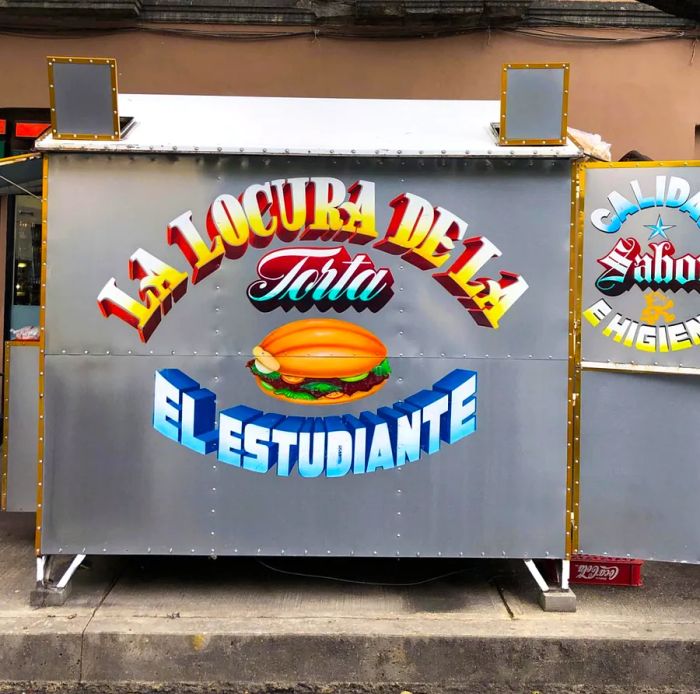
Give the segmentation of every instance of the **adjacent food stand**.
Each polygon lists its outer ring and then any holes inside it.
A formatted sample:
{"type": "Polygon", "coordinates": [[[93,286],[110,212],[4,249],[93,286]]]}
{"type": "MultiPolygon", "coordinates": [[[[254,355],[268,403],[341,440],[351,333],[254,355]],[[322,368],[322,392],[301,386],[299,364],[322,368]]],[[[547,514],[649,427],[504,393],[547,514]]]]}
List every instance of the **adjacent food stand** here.
{"type": "Polygon", "coordinates": [[[581,227],[583,234],[580,299],[582,320],[580,437],[575,455],[580,458],[580,490],[575,503],[580,505],[580,527],[575,527],[574,544],[583,553],[700,563],[700,467],[696,456],[700,438],[693,414],[700,391],[700,306],[698,299],[700,272],[700,162],[670,162],[588,163],[582,172],[581,227]]]}

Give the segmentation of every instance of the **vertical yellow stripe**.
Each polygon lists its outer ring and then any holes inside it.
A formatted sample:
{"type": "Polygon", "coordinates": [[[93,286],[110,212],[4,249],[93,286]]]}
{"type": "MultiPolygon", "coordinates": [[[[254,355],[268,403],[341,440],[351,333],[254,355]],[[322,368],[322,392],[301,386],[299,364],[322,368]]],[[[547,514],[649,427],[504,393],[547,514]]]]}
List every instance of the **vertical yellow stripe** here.
{"type": "Polygon", "coordinates": [[[38,380],[39,388],[38,415],[37,462],[37,498],[35,544],[36,555],[41,555],[41,537],[43,521],[43,512],[44,448],[44,421],[45,409],[44,404],[45,362],[45,319],[46,297],[47,242],[48,190],[48,177],[49,167],[48,156],[44,154],[42,170],[42,224],[41,259],[40,318],[39,355],[39,376],[38,380]]]}
{"type": "Polygon", "coordinates": [[[574,224],[576,257],[576,271],[573,284],[575,305],[574,312],[576,324],[576,328],[574,348],[575,352],[575,362],[573,374],[573,388],[575,395],[575,401],[573,409],[573,437],[571,449],[572,465],[572,490],[571,494],[572,506],[572,531],[571,544],[573,553],[579,552],[580,498],[580,432],[581,394],[581,338],[583,251],[585,178],[586,164],[578,167],[578,177],[576,215],[574,224]]]}
{"type": "Polygon", "coordinates": [[[581,248],[581,237],[578,223],[580,172],[580,165],[573,161],[572,166],[571,187],[569,278],[569,328],[568,351],[569,355],[568,374],[567,444],[566,512],[565,519],[566,547],[566,559],[570,558],[576,545],[578,522],[578,459],[580,388],[580,332],[581,248]]]}

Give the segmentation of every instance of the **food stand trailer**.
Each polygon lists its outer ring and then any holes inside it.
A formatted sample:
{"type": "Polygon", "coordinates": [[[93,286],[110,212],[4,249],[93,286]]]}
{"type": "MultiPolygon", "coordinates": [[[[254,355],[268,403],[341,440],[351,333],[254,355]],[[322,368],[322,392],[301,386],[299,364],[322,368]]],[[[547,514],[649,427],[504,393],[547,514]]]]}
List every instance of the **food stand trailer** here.
{"type": "MultiPolygon", "coordinates": [[[[547,597],[554,595],[531,560],[561,559],[561,595],[568,595],[569,559],[580,551],[698,562],[698,477],[690,403],[695,394],[696,322],[655,342],[659,355],[645,348],[638,305],[664,307],[663,291],[681,295],[685,314],[692,316],[697,279],[629,280],[604,288],[599,260],[626,218],[640,241],[666,234],[673,224],[690,252],[697,249],[699,170],[690,164],[656,176],[655,164],[641,169],[580,166],[581,150],[565,136],[568,65],[504,66],[502,101],[434,101],[118,95],[113,67],[114,120],[100,137],[55,127],[37,142],[43,157],[42,287],[38,376],[37,580],[41,589],[62,589],[85,554],[522,558],[547,597]],[[551,100],[553,83],[540,81],[547,71],[557,74],[553,137],[534,131],[552,125],[536,111],[551,100]],[[611,295],[630,322],[606,334],[614,314],[600,303],[611,295]],[[52,583],[50,557],[76,556],[59,583],[52,583]],[[661,429],[650,424],[678,402],[687,404],[661,429]],[[657,178],[632,185],[638,210],[622,192],[631,176],[657,178]],[[673,358],[681,340],[688,347],[682,368],[673,358]]],[[[627,242],[608,263],[615,268],[620,254],[635,260],[627,242]]]]}

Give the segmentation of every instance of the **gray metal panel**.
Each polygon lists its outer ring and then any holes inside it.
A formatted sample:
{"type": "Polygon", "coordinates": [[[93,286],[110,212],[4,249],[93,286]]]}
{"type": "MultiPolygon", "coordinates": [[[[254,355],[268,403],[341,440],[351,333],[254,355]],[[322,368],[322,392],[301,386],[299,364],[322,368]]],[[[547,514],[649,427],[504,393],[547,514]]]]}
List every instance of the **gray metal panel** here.
{"type": "Polygon", "coordinates": [[[112,67],[106,64],[72,63],[53,62],[55,122],[58,133],[97,135],[114,135],[114,125],[112,81],[112,67]]]}
{"type": "Polygon", "coordinates": [[[580,496],[580,552],[593,554],[700,563],[700,474],[697,452],[700,447],[700,430],[697,424],[697,404],[700,393],[700,382],[697,377],[583,372],[582,382],[580,496]]]}
{"type": "MultiPolygon", "coordinates": [[[[256,343],[242,326],[254,324],[259,337],[296,315],[279,309],[262,314],[244,297],[247,286],[257,278],[256,265],[263,252],[251,247],[240,260],[224,260],[219,270],[188,290],[161,323],[147,344],[139,343],[135,330],[113,317],[106,322],[96,309],[96,296],[112,275],[120,288],[135,297],[138,283],[127,280],[128,257],[140,246],[180,270],[190,270],[178,248],[166,245],[166,225],[185,211],[192,209],[195,226],[205,235],[206,210],[217,195],[227,192],[237,196],[249,185],[291,176],[335,176],[349,185],[360,178],[376,182],[376,216],[380,238],[392,214],[389,202],[402,192],[412,192],[461,216],[469,225],[466,236],[484,235],[503,252],[483,268],[486,275],[498,278],[500,269],[520,273],[530,286],[496,330],[479,328],[455,298],[433,279],[432,272],[420,270],[396,256],[365,246],[346,245],[351,252],[368,252],[377,267],[389,267],[395,279],[395,295],[381,312],[330,311],[325,315],[355,321],[382,336],[391,355],[567,359],[568,311],[563,297],[567,287],[570,210],[570,163],[566,161],[536,161],[490,162],[475,160],[365,160],[313,158],[111,156],[101,155],[50,155],[50,191],[48,248],[50,256],[47,301],[47,353],[173,354],[247,355],[256,343]],[[75,264],[76,243],[89,261],[81,264],[79,283],[69,269],[75,264]],[[76,215],[75,190],[89,202],[76,215]]],[[[323,241],[297,242],[298,246],[334,246],[323,241]]],[[[290,246],[275,239],[264,251],[290,246]]]]}
{"type": "MultiPolygon", "coordinates": [[[[570,172],[568,161],[374,160],[292,158],[51,155],[47,278],[46,449],[43,551],[173,552],[178,553],[284,553],[408,555],[562,556],[564,551],[570,172]],[[247,185],[288,176],[333,175],[348,184],[360,179],[376,182],[377,227],[381,236],[388,225],[391,200],[405,191],[417,194],[462,216],[470,224],[467,236],[486,235],[503,253],[485,267],[484,274],[495,278],[502,269],[522,274],[530,286],[496,330],[478,326],[458,301],[425,272],[369,245],[348,248],[368,253],[376,265],[392,269],[396,293],[380,312],[258,311],[244,296],[262,252],[251,247],[239,260],[224,260],[219,271],[186,290],[145,346],[122,320],[101,317],[95,299],[111,275],[133,296],[136,283],[127,281],[127,259],[140,246],[182,270],[189,269],[177,248],[166,246],[166,224],[190,208],[201,231],[209,204],[223,192],[239,195],[247,185]],[[420,391],[459,366],[479,372],[477,433],[403,468],[334,479],[279,478],[274,471],[261,475],[216,463],[166,439],[152,428],[154,372],[167,367],[180,369],[216,393],[219,408],[242,404],[285,415],[318,416],[372,411],[420,391]],[[299,406],[266,397],[243,367],[252,347],[273,328],[301,317],[340,317],[371,329],[386,343],[393,368],[390,383],[375,396],[343,406],[299,406]],[[89,203],[76,214],[75,190],[89,203]],[[83,259],[76,278],[76,252],[83,259]]],[[[295,245],[324,245],[323,240],[295,245]]]]}
{"type": "Polygon", "coordinates": [[[10,366],[9,383],[10,397],[8,451],[7,505],[7,511],[34,511],[36,507],[38,406],[39,349],[38,345],[10,346],[10,366]]]}
{"type": "Polygon", "coordinates": [[[565,68],[538,68],[534,69],[520,68],[510,68],[507,73],[506,122],[505,135],[510,140],[557,140],[562,138],[563,98],[565,68]]]}
{"type": "MultiPolygon", "coordinates": [[[[606,301],[612,311],[595,327],[584,317],[582,324],[582,357],[584,361],[631,363],[650,365],[700,367],[700,347],[688,345],[686,349],[661,351],[661,341],[656,351],[645,351],[636,347],[636,335],[630,347],[602,333],[614,315],[658,328],[697,318],[700,311],[699,291],[690,284],[662,292],[673,304],[666,310],[671,319],[661,314],[656,322],[646,317],[647,299],[653,290],[634,284],[618,295],[609,296],[599,290],[595,282],[607,269],[597,260],[606,257],[621,239],[634,239],[640,244],[640,254],[652,254],[650,243],[665,241],[659,233],[650,239],[654,231],[648,228],[655,225],[659,218],[667,228],[664,232],[675,248],[674,256],[680,257],[688,253],[694,257],[700,254],[700,229],[692,217],[677,206],[652,206],[631,212],[617,231],[604,232],[593,225],[592,216],[599,210],[606,209],[612,212],[604,221],[611,224],[616,218],[609,197],[614,191],[636,205],[636,200],[631,184],[636,181],[643,197],[655,197],[657,177],[666,176],[666,188],[673,176],[687,181],[690,198],[700,191],[700,167],[682,166],[636,167],[632,162],[629,167],[585,169],[584,240],[583,269],[583,314],[601,300],[606,301]]],[[[659,299],[655,303],[665,303],[659,299]]]]}
{"type": "Polygon", "coordinates": [[[383,556],[563,556],[564,546],[567,363],[547,360],[431,360],[393,359],[394,379],[377,397],[337,407],[311,407],[305,416],[359,412],[393,402],[428,386],[456,367],[478,370],[477,433],[403,467],[335,479],[259,474],[217,462],[215,455],[201,456],[162,436],[151,427],[154,370],[178,367],[216,393],[218,409],[242,403],[264,410],[299,415],[299,407],[268,399],[245,372],[244,359],[237,357],[114,357],[51,355],[46,360],[47,391],[46,450],[50,452],[45,469],[43,552],[140,553],[219,554],[354,555],[383,556]]]}

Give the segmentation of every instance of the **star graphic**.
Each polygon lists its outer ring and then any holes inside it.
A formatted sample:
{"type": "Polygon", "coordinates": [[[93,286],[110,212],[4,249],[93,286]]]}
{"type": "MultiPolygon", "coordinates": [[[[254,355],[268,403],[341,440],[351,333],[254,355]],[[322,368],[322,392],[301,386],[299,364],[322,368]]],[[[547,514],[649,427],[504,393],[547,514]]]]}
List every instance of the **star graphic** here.
{"type": "Polygon", "coordinates": [[[649,237],[649,241],[656,237],[656,236],[660,236],[668,241],[668,237],[666,231],[670,229],[675,227],[675,225],[664,225],[661,217],[659,214],[657,221],[655,225],[643,225],[652,231],[649,237]]]}

